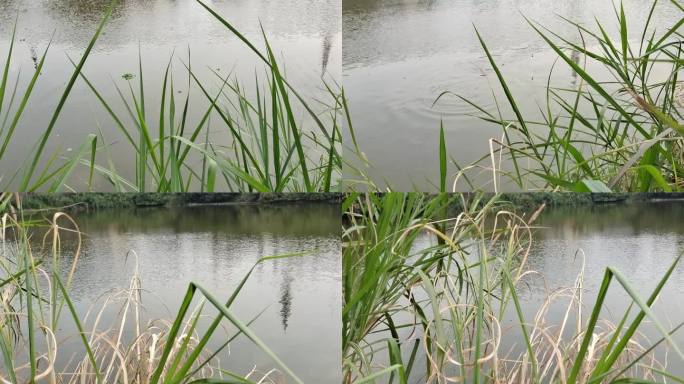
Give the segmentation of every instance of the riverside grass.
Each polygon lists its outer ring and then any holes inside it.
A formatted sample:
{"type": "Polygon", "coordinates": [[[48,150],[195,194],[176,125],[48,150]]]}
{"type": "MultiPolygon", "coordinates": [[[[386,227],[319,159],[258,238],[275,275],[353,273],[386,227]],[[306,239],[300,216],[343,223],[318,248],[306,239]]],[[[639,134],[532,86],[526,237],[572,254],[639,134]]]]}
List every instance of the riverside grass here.
{"type": "MultiPolygon", "coordinates": [[[[621,3],[615,7],[616,28],[596,22],[595,26],[587,26],[565,19],[579,33],[579,42],[557,34],[526,18],[529,24],[557,55],[560,62],[568,65],[579,80],[577,88],[558,88],[551,84],[551,70],[547,84],[545,105],[539,107],[539,119],[523,113],[502,72],[477,29],[476,34],[506,98],[494,111],[489,111],[466,98],[451,92],[443,92],[436,101],[447,95],[454,95],[472,107],[476,117],[504,128],[501,139],[490,139],[490,152],[475,163],[463,168],[455,164],[459,171],[453,185],[455,190],[460,179],[469,184],[468,173],[492,173],[493,190],[498,191],[503,179],[524,190],[558,190],[582,192],[600,192],[621,191],[634,192],[682,190],[682,148],[684,132],[682,111],[684,90],[680,77],[682,66],[682,26],[684,22],[684,6],[677,0],[651,1],[646,21],[638,41],[629,41],[629,29],[634,27],[628,18],[621,3]],[[673,25],[653,25],[652,17],[657,7],[667,5],[681,16],[673,25]],[[590,73],[587,63],[598,64],[609,76],[590,73]],[[512,118],[504,117],[504,103],[513,114],[512,118]],[[510,162],[511,166],[501,166],[503,157],[510,162]],[[610,35],[616,29],[617,39],[610,35]]],[[[469,186],[477,190],[484,186],[469,186]]]]}
{"type": "MultiPolygon", "coordinates": [[[[210,192],[219,190],[241,192],[330,192],[338,189],[341,175],[341,134],[338,120],[344,111],[340,92],[322,80],[329,97],[328,101],[320,101],[322,112],[318,111],[289,84],[262,29],[266,50],[261,51],[225,19],[201,1],[197,0],[197,6],[204,8],[232,34],[236,36],[264,62],[265,77],[255,77],[253,90],[256,96],[250,97],[242,82],[230,75],[226,76],[213,72],[220,86],[218,90],[214,90],[192,70],[189,52],[187,61],[180,60],[187,71],[187,87],[200,90],[204,100],[191,100],[189,93],[183,100],[176,100],[172,70],[174,54],[165,70],[158,113],[152,114],[150,105],[146,103],[143,67],[142,54],[139,60],[138,83],[129,80],[129,90],[117,88],[123,105],[129,116],[120,116],[115,112],[114,101],[105,99],[82,70],[89,55],[117,2],[113,0],[80,60],[73,62],[74,70],[48,125],[38,136],[38,142],[22,165],[0,179],[2,190],[35,191],[92,190],[96,175],[103,177],[113,190],[120,192],[129,191],[183,192],[190,191],[210,192]],[[55,126],[74,85],[79,80],[83,81],[106,112],[135,157],[135,179],[125,179],[111,159],[109,141],[113,139],[94,130],[73,154],[45,153],[47,143],[52,138],[55,126]],[[190,122],[188,110],[195,105],[205,111],[198,122],[190,122]],[[221,136],[209,135],[209,125],[212,119],[221,127],[221,136]],[[86,167],[86,180],[76,179],[73,172],[79,167],[86,167]],[[296,113],[300,109],[304,111],[303,116],[296,113]]],[[[42,69],[50,46],[46,48],[26,89],[19,89],[19,77],[12,81],[9,70],[16,37],[13,33],[0,81],[0,162],[11,143],[42,69]]]]}
{"type": "Polygon", "coordinates": [[[591,383],[608,382],[622,383],[679,382],[683,380],[669,372],[658,349],[670,349],[672,360],[684,362],[684,355],[671,337],[683,324],[667,329],[652,312],[650,308],[682,257],[675,260],[646,299],[614,268],[607,268],[593,307],[586,314],[582,272],[573,286],[550,294],[533,319],[525,319],[518,294],[524,279],[533,274],[525,265],[533,236],[531,226],[543,206],[528,217],[522,217],[507,209],[507,205],[497,197],[485,200],[482,195],[441,194],[436,196],[390,193],[380,195],[352,195],[344,202],[345,224],[343,247],[343,361],[345,383],[404,383],[415,382],[438,383],[469,382],[591,383]],[[611,288],[626,291],[632,302],[622,313],[614,314],[619,320],[616,324],[602,317],[607,293],[611,288]],[[566,305],[561,322],[547,318],[551,305],[566,305]],[[649,324],[661,334],[659,340],[648,340],[641,332],[649,324]],[[501,339],[513,338],[520,349],[504,352],[501,339]],[[454,202],[465,208],[453,217],[445,212],[454,202]],[[502,326],[505,315],[513,313],[513,325],[502,326]]]}
{"type": "MultiPolygon", "coordinates": [[[[79,260],[81,234],[75,221],[68,215],[57,211],[50,219],[34,219],[26,217],[17,196],[14,205],[6,204],[2,218],[2,253],[0,257],[0,347],[3,365],[0,378],[4,383],[44,382],[59,383],[275,383],[283,377],[294,384],[302,382],[249,327],[261,314],[244,323],[230,309],[255,267],[263,263],[287,257],[300,257],[303,253],[260,258],[236,287],[226,302],[222,302],[197,283],[191,282],[174,319],[145,319],[137,261],[129,287],[104,296],[93,304],[86,315],[77,312],[69,295],[73,278],[79,260]],[[258,372],[255,368],[246,373],[232,372],[221,367],[220,353],[237,337],[245,337],[272,359],[275,368],[268,372],[258,372]],[[79,245],[73,252],[71,265],[60,268],[63,256],[60,244],[65,233],[75,235],[79,245]],[[58,368],[55,364],[61,345],[69,341],[82,347],[70,358],[67,366],[58,368]],[[72,321],[77,331],[69,335],[58,326],[63,319],[72,321]],[[30,237],[43,231],[42,250],[33,250],[37,240],[30,237]],[[111,324],[107,324],[103,315],[105,311],[116,312],[111,324]],[[200,319],[207,317],[214,319],[206,329],[200,319]],[[210,339],[221,346],[213,350],[208,349],[210,339]],[[124,332],[131,333],[133,337],[127,337],[124,332]]],[[[133,252],[126,257],[138,258],[133,252]]]]}

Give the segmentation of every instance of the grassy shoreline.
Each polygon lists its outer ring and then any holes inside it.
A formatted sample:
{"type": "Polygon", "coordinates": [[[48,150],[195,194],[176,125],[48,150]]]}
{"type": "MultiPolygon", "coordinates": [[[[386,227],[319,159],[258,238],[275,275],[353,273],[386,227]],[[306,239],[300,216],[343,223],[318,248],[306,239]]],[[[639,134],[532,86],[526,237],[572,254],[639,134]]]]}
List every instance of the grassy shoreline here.
{"type": "MultiPolygon", "coordinates": [[[[554,67],[550,70],[546,86],[546,100],[537,113],[521,109],[521,95],[514,94],[500,66],[477,29],[476,35],[505,97],[493,97],[497,109],[490,109],[458,94],[447,91],[437,97],[451,95],[472,108],[472,114],[481,120],[501,127],[501,138],[493,137],[489,143],[490,150],[477,161],[464,168],[454,164],[459,171],[457,177],[473,189],[483,187],[471,185],[467,176],[483,172],[492,174],[491,185],[496,192],[507,181],[524,190],[535,189],[583,192],[681,192],[682,148],[684,135],[681,73],[682,67],[682,27],[684,17],[668,25],[657,25],[652,17],[659,1],[651,1],[643,5],[649,16],[643,25],[635,24],[634,17],[628,18],[622,3],[614,5],[615,23],[609,24],[584,25],[564,19],[579,35],[579,42],[550,30],[541,24],[525,18],[526,22],[555,54],[560,62],[567,66],[580,83],[571,87],[552,82],[554,67]],[[630,40],[629,31],[636,29],[642,31],[637,41],[630,40]]],[[[445,190],[447,156],[442,127],[440,146],[441,184],[445,190]]],[[[675,6],[683,17],[684,6],[678,0],[671,0],[670,4],[675,6]]]]}
{"type": "MultiPolygon", "coordinates": [[[[62,193],[58,194],[36,193],[20,193],[24,209],[45,209],[56,208],[79,209],[132,208],[149,207],[172,207],[196,205],[255,204],[325,203],[330,204],[339,204],[348,194],[336,193],[198,193],[104,193],[88,192],[86,193],[62,193]]],[[[675,200],[684,199],[684,193],[570,193],[529,192],[525,193],[504,193],[499,196],[499,200],[516,209],[533,209],[544,203],[548,207],[564,207],[613,204],[625,204],[665,200],[675,200]]],[[[465,192],[464,196],[482,196],[487,201],[496,195],[492,193],[479,194],[465,192]]]]}
{"type": "Polygon", "coordinates": [[[94,193],[65,193],[57,194],[35,193],[24,193],[20,194],[23,208],[29,210],[40,209],[83,210],[117,208],[172,207],[200,205],[247,204],[274,204],[313,203],[336,204],[341,201],[343,195],[335,193],[318,193],[314,194],[298,193],[149,193],[94,193]]]}
{"type": "MultiPolygon", "coordinates": [[[[660,192],[638,193],[585,193],[563,192],[540,192],[506,193],[498,194],[487,192],[447,193],[443,194],[423,193],[414,192],[418,195],[422,195],[426,198],[435,198],[441,195],[452,196],[461,196],[463,199],[452,199],[448,208],[448,215],[457,215],[464,210],[463,205],[478,201],[480,205],[492,200],[497,196],[497,204],[494,209],[504,209],[522,212],[538,209],[543,203],[546,207],[571,207],[604,206],[610,204],[632,204],[657,201],[684,199],[684,193],[664,193],[660,192]]],[[[374,195],[382,196],[384,193],[375,193],[374,195]]]]}
{"type": "Polygon", "coordinates": [[[538,192],[534,193],[505,193],[500,196],[500,200],[506,201],[518,209],[532,209],[536,208],[542,204],[546,204],[547,207],[569,207],[594,205],[599,206],[609,204],[628,204],[667,200],[677,200],[684,199],[684,193],[662,193],[658,192],[644,193],[561,193],[538,192]]]}

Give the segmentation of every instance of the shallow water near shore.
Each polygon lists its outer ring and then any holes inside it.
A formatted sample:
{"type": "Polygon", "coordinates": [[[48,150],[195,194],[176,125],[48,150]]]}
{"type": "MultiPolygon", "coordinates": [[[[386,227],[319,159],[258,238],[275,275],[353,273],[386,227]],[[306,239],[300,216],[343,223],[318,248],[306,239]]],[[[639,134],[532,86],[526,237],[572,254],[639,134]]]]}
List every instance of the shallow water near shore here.
{"type": "MultiPolygon", "coordinates": [[[[340,270],[340,218],[338,205],[325,203],[297,204],[199,206],[180,208],[148,208],[125,210],[103,210],[73,214],[84,235],[81,253],[71,291],[77,311],[83,316],[106,295],[117,289],[127,288],[137,259],[141,278],[143,315],[144,319],[173,319],[191,280],[197,282],[222,301],[226,300],[259,257],[297,252],[312,252],[305,256],[266,262],[257,267],[232,307],[232,312],[245,323],[264,310],[250,328],[305,382],[339,382],[341,354],[340,270]]],[[[262,373],[276,367],[271,360],[242,335],[230,344],[230,348],[220,355],[221,367],[243,375],[255,368],[262,373]]],[[[82,353],[77,340],[71,339],[61,346],[58,364],[67,365],[73,352],[82,353]]],[[[62,245],[64,257],[71,255],[75,245],[74,238],[65,234],[62,245]]],[[[75,330],[71,319],[65,315],[60,324],[62,336],[75,330]]],[[[209,350],[224,343],[226,332],[219,331],[211,340],[209,350]]],[[[119,314],[115,311],[105,311],[104,324],[114,321],[119,314]]],[[[61,263],[62,268],[69,269],[71,260],[67,257],[61,263]]],[[[209,316],[200,322],[200,327],[208,325],[211,320],[209,316]]]]}

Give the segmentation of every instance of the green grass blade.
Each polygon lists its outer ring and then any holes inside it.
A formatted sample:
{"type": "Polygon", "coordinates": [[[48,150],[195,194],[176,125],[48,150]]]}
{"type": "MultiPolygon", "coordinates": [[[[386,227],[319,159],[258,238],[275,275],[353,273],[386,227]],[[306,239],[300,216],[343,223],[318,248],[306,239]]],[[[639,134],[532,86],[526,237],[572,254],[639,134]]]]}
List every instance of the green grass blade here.
{"type": "Polygon", "coordinates": [[[579,75],[585,81],[596,91],[616,110],[622,115],[622,117],[637,129],[645,138],[649,139],[653,136],[649,133],[638,123],[634,119],[609,93],[594,79],[576,63],[569,57],[538,28],[528,19],[526,18],[528,23],[546,42],[557,54],[561,58],[571,67],[573,71],[579,75]]]}
{"type": "MultiPolygon", "coordinates": [[[[7,81],[9,76],[9,69],[15,40],[16,32],[17,21],[15,18],[15,23],[13,27],[12,34],[10,41],[10,45],[7,56],[2,78],[0,81],[0,116],[2,111],[3,107],[7,81]]],[[[9,107],[8,109],[8,115],[9,113],[9,107]]]]}
{"type": "Polygon", "coordinates": [[[403,365],[397,364],[396,365],[392,365],[384,369],[378,371],[359,379],[354,381],[355,384],[362,384],[374,382],[374,380],[387,374],[394,372],[398,372],[403,369],[403,365]]]}
{"type": "MultiPolygon", "coordinates": [[[[2,147],[0,149],[0,158],[1,160],[9,144],[26,106],[31,95],[36,82],[40,74],[52,41],[51,39],[46,48],[26,89],[11,123],[3,141],[2,147]]],[[[9,109],[8,114],[9,116],[9,109]]]]}
{"type": "Polygon", "coordinates": [[[443,121],[440,121],[440,141],[439,152],[440,174],[440,192],[445,193],[446,191],[447,165],[447,155],[445,137],[443,123],[443,121]]]}
{"type": "MultiPolygon", "coordinates": [[[[274,55],[266,37],[265,32],[262,26],[262,34],[266,42],[267,51],[269,56],[272,72],[280,91],[280,96],[284,104],[288,121],[291,129],[294,142],[299,159],[299,164],[305,186],[307,192],[315,192],[312,187],[307,166],[307,161],[301,141],[301,132],[297,130],[297,126],[284,83],[283,79],[281,75],[274,55]]],[[[334,146],[334,142],[330,144],[334,146]]]]}
{"type": "Polygon", "coordinates": [[[620,15],[619,19],[620,23],[620,31],[622,51],[623,64],[625,68],[625,72],[627,71],[628,57],[629,52],[628,51],[628,32],[626,16],[624,10],[624,5],[621,0],[620,7],[620,15]]]}
{"type": "Polygon", "coordinates": [[[215,161],[210,158],[206,157],[207,163],[208,163],[207,168],[206,187],[205,185],[206,192],[215,192],[216,176],[218,167],[215,161]]]}
{"type": "Polygon", "coordinates": [[[513,300],[517,316],[523,335],[529,358],[532,365],[532,378],[536,383],[538,380],[538,365],[536,355],[532,345],[528,329],[527,328],[522,310],[517,293],[516,292],[515,286],[509,272],[504,269],[503,271],[505,280],[513,300]]]}
{"type": "MultiPolygon", "coordinates": [[[[91,152],[91,163],[94,164],[94,153],[93,149],[96,148],[97,136],[93,134],[89,134],[86,140],[80,147],[66,165],[58,177],[48,189],[48,193],[57,193],[62,187],[88,149],[90,148],[91,152]]],[[[90,180],[92,180],[92,176],[93,166],[91,165],[90,175],[90,180]]]]}
{"type": "Polygon", "coordinates": [[[390,356],[390,364],[395,365],[399,367],[397,370],[400,384],[408,384],[408,379],[404,367],[401,356],[401,354],[397,340],[393,338],[387,339],[388,348],[390,356]]]}
{"type": "Polygon", "coordinates": [[[80,338],[87,353],[90,363],[94,369],[97,383],[100,383],[102,379],[97,363],[95,356],[86,338],[85,333],[74,306],[61,280],[57,274],[54,274],[54,280],[57,284],[67,305],[79,333],[80,338]]]}
{"type": "Polygon", "coordinates": [[[42,155],[45,146],[50,136],[63,107],[80,73],[82,68],[86,61],[93,47],[111,14],[118,0],[112,0],[94,35],[90,41],[83,55],[71,77],[64,92],[63,93],[50,121],[46,130],[42,135],[39,146],[21,184],[19,189],[23,191],[28,189],[32,176],[42,155]]]}

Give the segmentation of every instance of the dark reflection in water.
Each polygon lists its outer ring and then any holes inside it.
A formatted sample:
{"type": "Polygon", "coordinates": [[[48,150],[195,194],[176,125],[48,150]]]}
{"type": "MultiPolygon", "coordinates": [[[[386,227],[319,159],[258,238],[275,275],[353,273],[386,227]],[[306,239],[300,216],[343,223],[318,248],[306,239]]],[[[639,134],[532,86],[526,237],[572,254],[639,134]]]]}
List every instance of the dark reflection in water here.
{"type": "Polygon", "coordinates": [[[242,234],[269,233],[281,235],[304,236],[328,236],[338,234],[339,228],[335,205],[324,203],[308,203],[304,204],[279,204],[269,205],[255,204],[233,205],[199,206],[183,208],[142,208],[127,210],[111,210],[107,209],[78,214],[78,223],[82,230],[88,234],[93,230],[100,232],[104,229],[121,233],[162,233],[170,231],[175,233],[200,232],[242,234]]]}
{"type": "MultiPolygon", "coordinates": [[[[107,291],[128,286],[135,259],[128,251],[135,251],[140,271],[144,311],[148,318],[173,318],[190,281],[198,282],[221,300],[226,299],[257,260],[262,257],[308,251],[307,255],[269,261],[257,266],[232,307],[233,312],[245,322],[264,310],[252,328],[305,382],[339,382],[341,302],[340,235],[340,208],[338,204],[308,203],[303,204],[202,206],[181,208],[149,208],[126,210],[104,210],[76,213],[74,217],[84,235],[81,254],[72,287],[72,298],[78,310],[82,314],[107,291]]],[[[222,357],[222,366],[244,374],[254,366],[265,370],[273,368],[273,362],[248,341],[237,338],[231,345],[232,353],[222,357]]],[[[74,238],[64,233],[62,269],[70,268],[70,252],[75,246],[74,238]]],[[[63,349],[60,362],[66,364],[71,354],[63,349]]],[[[64,318],[63,330],[74,330],[70,320],[64,318]]],[[[215,339],[210,347],[216,347],[226,340],[215,339]]]]}
{"type": "Polygon", "coordinates": [[[332,35],[328,32],[325,33],[322,43],[321,71],[321,75],[324,75],[328,67],[328,64],[330,60],[330,56],[332,47],[332,35]]]}
{"type": "MultiPolygon", "coordinates": [[[[540,272],[546,281],[531,279],[530,299],[534,299],[545,290],[571,286],[581,269],[581,263],[585,263],[585,286],[591,290],[598,289],[606,266],[612,266],[623,272],[630,281],[640,288],[641,294],[646,295],[671,264],[684,250],[684,229],[681,220],[684,214],[684,201],[670,201],[569,208],[549,208],[538,220],[529,260],[529,269],[540,272]]],[[[684,317],[684,310],[679,299],[684,292],[684,266],[679,265],[666,287],[667,293],[662,295],[661,303],[670,307],[669,315],[684,317]]]]}
{"type": "Polygon", "coordinates": [[[279,302],[281,305],[280,313],[282,322],[283,330],[287,330],[288,322],[291,312],[291,306],[292,296],[290,288],[292,278],[286,271],[286,275],[283,277],[281,285],[281,296],[279,302]]]}

